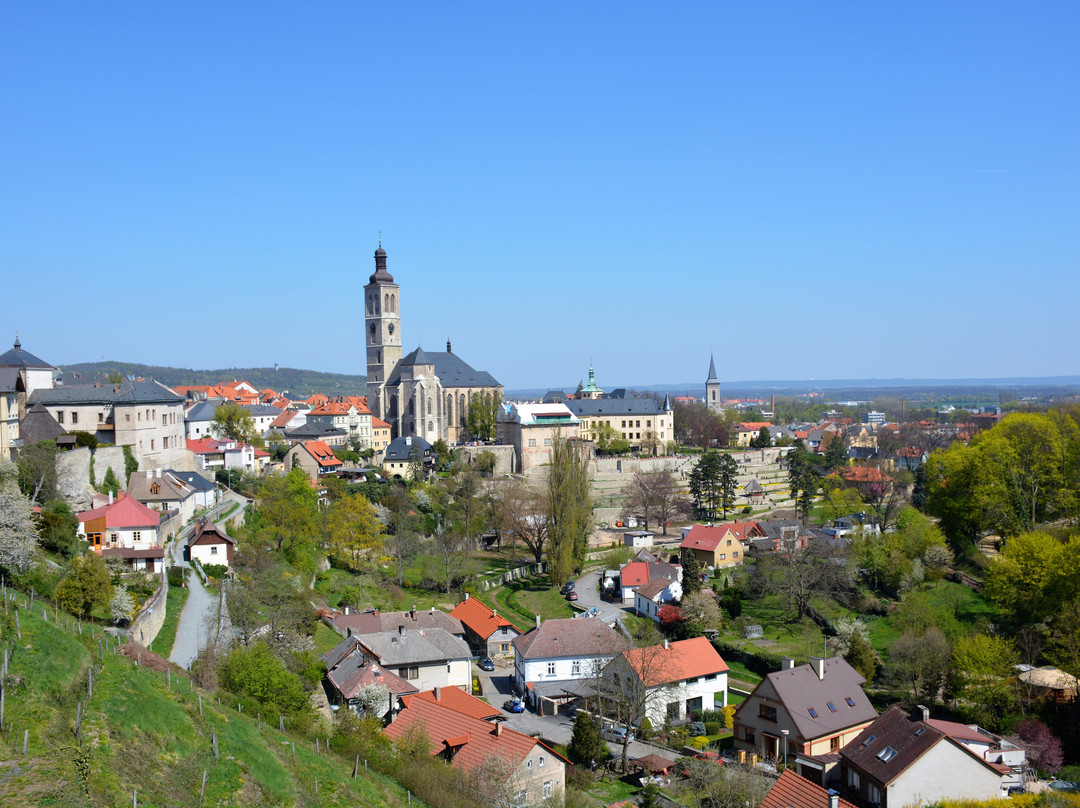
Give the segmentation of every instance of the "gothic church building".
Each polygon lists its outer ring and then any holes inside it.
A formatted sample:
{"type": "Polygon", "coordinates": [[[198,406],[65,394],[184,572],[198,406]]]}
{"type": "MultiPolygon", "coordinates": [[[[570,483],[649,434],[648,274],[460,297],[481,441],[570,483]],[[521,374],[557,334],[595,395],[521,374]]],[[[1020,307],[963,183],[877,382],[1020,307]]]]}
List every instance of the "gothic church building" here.
{"type": "Polygon", "coordinates": [[[465,422],[472,397],[483,392],[494,394],[499,403],[503,397],[503,387],[488,372],[475,370],[454,353],[448,339],[445,352],[428,352],[419,347],[403,357],[400,308],[400,287],[386,268],[387,257],[381,243],[375,254],[375,270],[365,288],[365,324],[368,404],[372,414],[390,424],[392,437],[419,436],[431,443],[441,439],[450,444],[461,443],[466,437],[465,422]]]}

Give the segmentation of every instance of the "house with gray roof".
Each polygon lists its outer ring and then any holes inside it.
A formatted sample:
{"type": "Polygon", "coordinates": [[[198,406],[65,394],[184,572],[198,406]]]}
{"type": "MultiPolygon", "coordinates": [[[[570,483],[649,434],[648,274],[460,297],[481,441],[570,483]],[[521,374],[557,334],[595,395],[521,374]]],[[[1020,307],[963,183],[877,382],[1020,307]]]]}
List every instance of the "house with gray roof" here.
{"type": "Polygon", "coordinates": [[[782,760],[785,743],[789,757],[796,753],[808,756],[828,755],[842,749],[876,718],[877,714],[862,688],[866,679],[841,657],[826,659],[811,656],[809,663],[797,667],[792,659],[785,658],[782,669],[766,675],[739,707],[734,718],[734,742],[736,747],[772,760],[782,760]]]}
{"type": "Polygon", "coordinates": [[[285,430],[283,438],[293,444],[309,441],[320,441],[330,446],[345,446],[349,435],[346,430],[318,421],[308,421],[295,429],[285,430]]]}
{"type": "Polygon", "coordinates": [[[17,368],[6,368],[0,367],[0,457],[10,458],[14,449],[21,445],[19,426],[20,417],[19,396],[23,384],[17,368]]]}
{"type": "Polygon", "coordinates": [[[626,639],[600,619],[584,616],[578,618],[554,619],[541,622],[537,615],[537,626],[527,633],[516,637],[512,643],[515,657],[514,685],[517,692],[526,694],[535,705],[540,699],[561,700],[576,697],[590,681],[595,681],[606,664],[616,655],[628,649],[630,645],[626,639]]]}
{"type": "Polygon", "coordinates": [[[326,679],[336,703],[344,705],[357,714],[365,714],[364,693],[371,688],[385,687],[388,691],[385,711],[378,713],[377,717],[381,718],[394,711],[400,697],[417,693],[419,689],[410,681],[383,667],[368,654],[357,637],[348,637],[321,657],[326,667],[326,679]]]}
{"type": "Polygon", "coordinates": [[[216,486],[213,481],[194,471],[181,471],[171,468],[163,470],[177,479],[182,481],[193,490],[194,505],[197,510],[203,510],[213,507],[217,500],[216,486]]]}
{"type": "Polygon", "coordinates": [[[152,509],[161,512],[176,513],[180,518],[178,524],[185,525],[195,514],[195,489],[182,480],[161,469],[151,469],[146,471],[135,471],[129,476],[127,494],[152,509]]]}
{"type": "Polygon", "coordinates": [[[184,399],[157,381],[137,379],[116,384],[68,385],[47,389],[37,389],[30,395],[29,404],[42,403],[59,425],[69,432],[85,431],[95,435],[100,442],[130,446],[142,469],[186,464],[186,446],[184,432],[184,399]]]}
{"type": "MultiPolygon", "coordinates": [[[[674,440],[674,413],[670,397],[666,396],[662,399],[647,397],[636,397],[621,389],[619,397],[605,396],[587,393],[585,387],[579,397],[565,402],[566,407],[581,421],[579,436],[584,440],[595,441],[598,436],[598,429],[605,430],[600,424],[607,424],[616,435],[623,438],[629,443],[632,450],[653,455],[660,454],[669,442],[674,440]]],[[[594,384],[590,367],[590,386],[594,384]]]]}
{"type": "Polygon", "coordinates": [[[363,660],[389,670],[420,690],[452,686],[468,691],[471,687],[470,651],[465,641],[440,628],[408,629],[402,623],[397,630],[351,637],[363,660]]]}

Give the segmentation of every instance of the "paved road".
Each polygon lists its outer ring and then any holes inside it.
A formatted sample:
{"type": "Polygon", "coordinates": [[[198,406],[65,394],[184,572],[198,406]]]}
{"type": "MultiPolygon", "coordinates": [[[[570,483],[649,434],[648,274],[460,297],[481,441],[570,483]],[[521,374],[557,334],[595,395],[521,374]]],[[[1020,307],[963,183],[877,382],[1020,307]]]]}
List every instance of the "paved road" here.
{"type": "Polygon", "coordinates": [[[578,594],[577,605],[584,609],[596,608],[598,618],[609,624],[614,623],[616,617],[621,617],[625,612],[621,605],[602,600],[599,591],[599,584],[602,570],[595,570],[584,575],[575,582],[575,590],[578,594]]]}
{"type": "MultiPolygon", "coordinates": [[[[183,558],[186,544],[194,533],[195,525],[189,525],[180,532],[170,547],[173,563],[185,568],[189,597],[181,614],[175,641],[169,659],[184,668],[189,668],[200,652],[217,634],[218,598],[207,591],[199,579],[198,575],[183,558]]],[[[228,500],[239,502],[241,506],[230,518],[241,516],[248,503],[246,499],[228,490],[223,497],[223,501],[228,500]]]]}

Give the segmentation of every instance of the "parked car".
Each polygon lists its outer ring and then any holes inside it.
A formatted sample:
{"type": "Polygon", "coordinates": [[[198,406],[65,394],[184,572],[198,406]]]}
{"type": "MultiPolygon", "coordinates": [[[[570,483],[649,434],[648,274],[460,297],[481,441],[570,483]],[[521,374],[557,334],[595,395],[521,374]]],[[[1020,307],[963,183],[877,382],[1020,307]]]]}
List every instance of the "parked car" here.
{"type": "MultiPolygon", "coordinates": [[[[621,726],[612,726],[606,728],[601,731],[602,738],[617,744],[623,744],[626,739],[627,733],[626,729],[621,726]]],[[[635,738],[632,732],[629,735],[629,741],[632,742],[635,738]]]]}
{"type": "Polygon", "coordinates": [[[693,756],[695,759],[708,761],[723,766],[724,762],[719,753],[713,750],[704,750],[693,756]]]}
{"type": "Polygon", "coordinates": [[[569,601],[578,601],[578,593],[574,591],[569,591],[566,595],[566,599],[569,601]]]}
{"type": "Polygon", "coordinates": [[[575,589],[575,583],[573,580],[569,580],[560,588],[560,594],[566,595],[571,592],[575,589]]]}
{"type": "Polygon", "coordinates": [[[484,671],[494,671],[495,667],[494,663],[488,656],[483,656],[478,659],[477,664],[480,669],[484,671]]]}
{"type": "Polygon", "coordinates": [[[525,709],[524,705],[520,699],[515,697],[504,702],[503,709],[512,713],[523,713],[525,709]]]}

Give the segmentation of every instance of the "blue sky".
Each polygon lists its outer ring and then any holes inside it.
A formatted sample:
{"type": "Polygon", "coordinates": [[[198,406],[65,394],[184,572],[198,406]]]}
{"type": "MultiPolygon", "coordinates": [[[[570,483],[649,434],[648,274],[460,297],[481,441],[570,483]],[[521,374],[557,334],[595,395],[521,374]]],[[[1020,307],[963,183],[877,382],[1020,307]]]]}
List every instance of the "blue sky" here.
{"type": "Polygon", "coordinates": [[[703,381],[712,349],[721,379],[1030,376],[1076,374],[1080,163],[1080,7],[1073,3],[701,3],[7,3],[0,15],[0,271],[6,292],[0,331],[21,334],[24,347],[57,364],[105,358],[199,368],[274,364],[364,373],[362,296],[380,230],[402,293],[404,347],[442,348],[449,334],[459,355],[512,388],[576,385],[593,358],[601,387],[703,381]]]}

